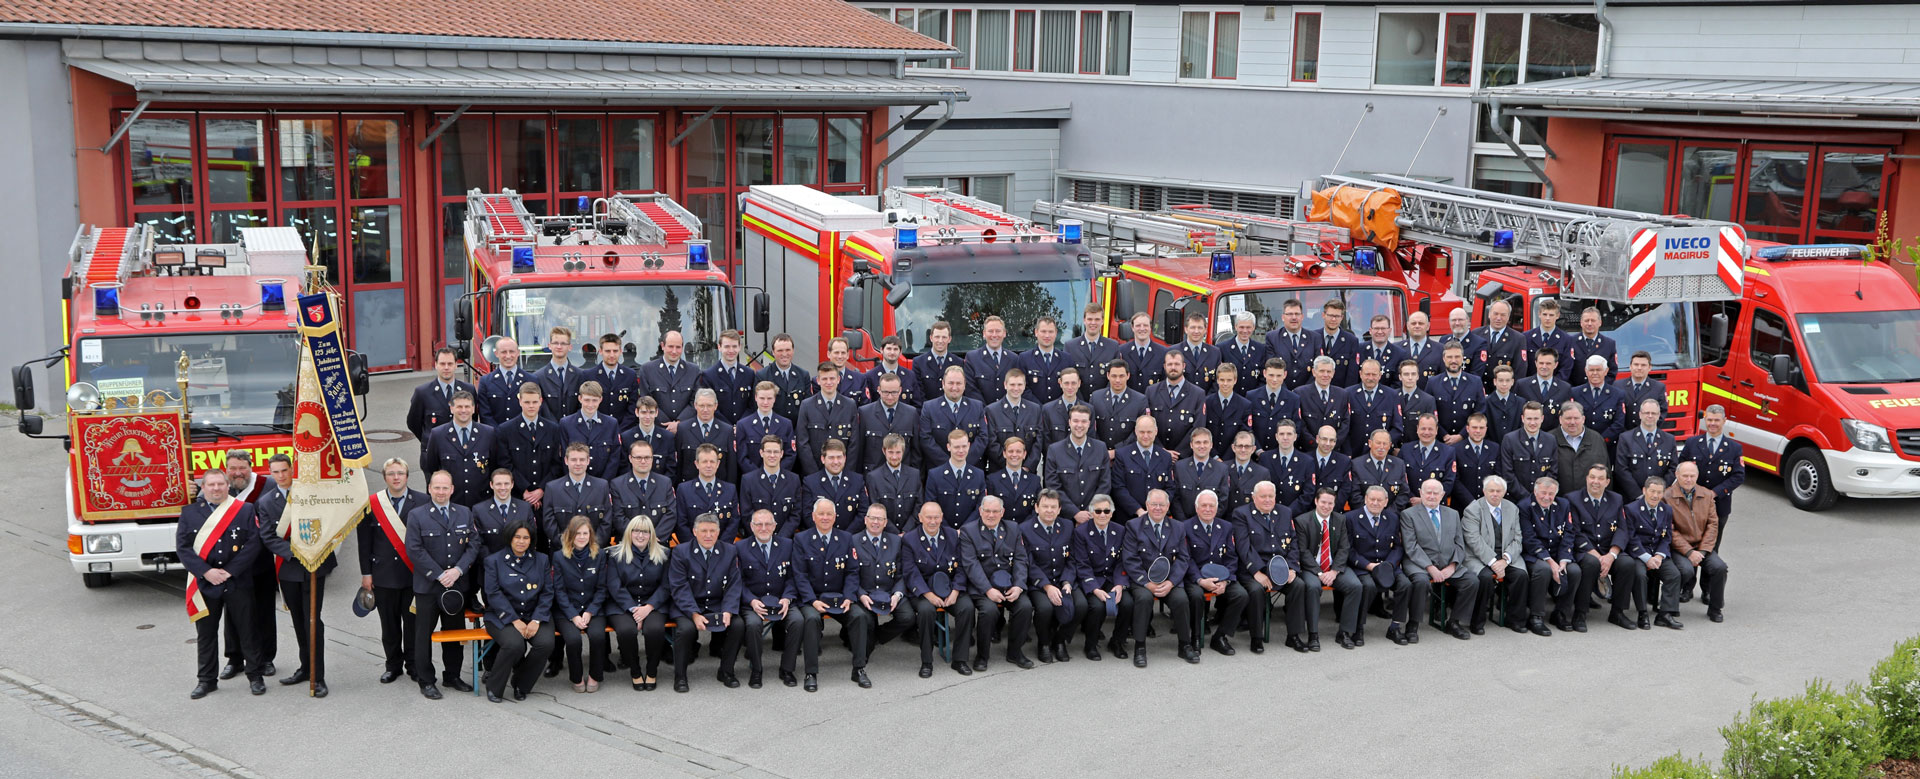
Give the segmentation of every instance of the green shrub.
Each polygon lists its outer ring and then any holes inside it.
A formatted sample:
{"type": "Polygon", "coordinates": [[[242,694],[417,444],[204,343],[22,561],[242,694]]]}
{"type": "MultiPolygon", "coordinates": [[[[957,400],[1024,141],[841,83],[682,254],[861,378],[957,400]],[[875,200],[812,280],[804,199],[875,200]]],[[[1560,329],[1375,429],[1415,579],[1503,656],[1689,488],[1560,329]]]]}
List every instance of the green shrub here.
{"type": "Polygon", "coordinates": [[[1633,769],[1623,766],[1615,766],[1612,775],[1613,779],[1715,779],[1718,775],[1711,764],[1702,757],[1698,759],[1688,759],[1678,752],[1673,755],[1661,758],[1645,768],[1633,769]]]}
{"type": "Polygon", "coordinates": [[[1822,680],[1810,681],[1804,696],[1756,702],[1748,713],[1720,731],[1728,744],[1723,760],[1726,773],[1738,779],[1859,779],[1864,769],[1884,758],[1878,712],[1855,685],[1840,693],[1822,680]]]}
{"type": "Polygon", "coordinates": [[[1893,654],[1876,665],[1872,671],[1865,693],[1876,706],[1882,725],[1883,743],[1887,756],[1901,758],[1920,758],[1920,636],[1897,645],[1893,654]]]}

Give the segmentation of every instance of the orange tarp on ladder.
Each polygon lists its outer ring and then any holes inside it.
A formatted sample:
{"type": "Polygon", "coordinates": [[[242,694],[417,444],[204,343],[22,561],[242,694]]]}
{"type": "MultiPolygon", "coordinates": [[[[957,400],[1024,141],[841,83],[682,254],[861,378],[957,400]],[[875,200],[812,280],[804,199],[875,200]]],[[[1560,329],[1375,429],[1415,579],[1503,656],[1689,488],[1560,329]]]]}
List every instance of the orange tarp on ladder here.
{"type": "Polygon", "coordinates": [[[1397,218],[1401,203],[1401,194],[1390,188],[1373,190],[1344,185],[1313,192],[1308,221],[1327,222],[1348,229],[1356,242],[1362,241],[1376,245],[1389,252],[1397,251],[1398,237],[1397,218]]]}

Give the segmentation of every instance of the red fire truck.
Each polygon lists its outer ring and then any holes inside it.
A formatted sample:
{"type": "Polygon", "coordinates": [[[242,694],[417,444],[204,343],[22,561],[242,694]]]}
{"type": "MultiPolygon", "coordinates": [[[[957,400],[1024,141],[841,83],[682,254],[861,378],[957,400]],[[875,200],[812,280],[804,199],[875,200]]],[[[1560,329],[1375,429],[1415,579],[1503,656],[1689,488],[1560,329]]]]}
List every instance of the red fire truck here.
{"type": "MultiPolygon", "coordinates": [[[[15,404],[23,410],[19,429],[28,436],[65,439],[69,448],[65,513],[70,561],[88,587],[104,587],[115,573],[167,571],[178,565],[174,538],[177,504],[171,511],[97,510],[80,492],[79,473],[139,481],[102,460],[137,456],[145,461],[173,458],[185,465],[178,478],[222,466],[230,449],[249,450],[255,470],[264,474],[269,456],[291,452],[299,334],[287,302],[299,293],[307,259],[298,232],[291,227],[243,228],[237,244],[159,244],[146,224],[120,228],[81,228],[73,245],[63,287],[66,344],[49,356],[13,369],[15,404]],[[179,409],[182,388],[188,408],[183,440],[187,450],[90,452],[75,446],[72,436],[43,434],[44,418],[28,412],[36,402],[31,366],[65,364],[61,373],[70,425],[103,414],[179,409]]],[[[365,359],[353,354],[349,359],[356,393],[366,393],[365,359]]]]}
{"type": "MultiPolygon", "coordinates": [[[[535,216],[513,190],[493,193],[469,192],[465,240],[469,260],[468,293],[455,304],[455,338],[464,352],[476,336],[483,339],[479,354],[471,357],[477,370],[490,371],[497,339],[512,338],[521,346],[521,366],[534,370],[551,360],[544,345],[553,326],[570,327],[586,361],[592,361],[601,334],[621,335],[629,364],[654,359],[663,333],[678,330],[684,337],[686,358],[704,367],[717,363],[720,333],[736,327],[734,289],[725,273],[713,263],[699,220],[673,200],[661,194],[621,194],[579,203],[576,216],[535,216]]],[[[755,331],[765,332],[765,293],[755,295],[755,331]]]]}
{"type": "Polygon", "coordinates": [[[774,328],[794,335],[798,355],[824,355],[827,339],[844,334],[857,341],[855,359],[865,363],[878,357],[877,339],[898,334],[908,355],[925,350],[929,325],[943,319],[953,326],[951,348],[963,352],[983,345],[981,327],[987,315],[999,315],[1008,327],[1007,349],[1032,349],[1032,325],[1040,315],[1052,316],[1073,332],[1089,297],[1092,280],[1110,272],[1104,260],[1082,246],[1077,228],[1056,231],[1010,215],[994,203],[936,188],[891,187],[877,197],[841,197],[798,185],[753,186],[741,199],[743,234],[742,282],[787,291],[774,299],[771,316],[774,328]]]}

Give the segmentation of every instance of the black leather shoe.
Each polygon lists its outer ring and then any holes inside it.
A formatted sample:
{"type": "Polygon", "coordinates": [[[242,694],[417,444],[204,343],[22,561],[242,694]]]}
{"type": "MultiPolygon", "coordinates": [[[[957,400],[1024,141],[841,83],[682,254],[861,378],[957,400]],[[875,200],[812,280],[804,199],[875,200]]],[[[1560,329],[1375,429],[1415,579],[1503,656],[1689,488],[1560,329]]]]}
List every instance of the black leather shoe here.
{"type": "Polygon", "coordinates": [[[379,678],[379,683],[384,684],[389,684],[397,680],[402,675],[400,671],[394,670],[386,670],[379,678]]]}
{"type": "Polygon", "coordinates": [[[1675,630],[1681,630],[1685,627],[1677,618],[1663,614],[1654,618],[1654,624],[1663,627],[1675,630]]]}
{"type": "Polygon", "coordinates": [[[1469,632],[1473,635],[1479,636],[1485,634],[1486,630],[1485,623],[1470,625],[1469,632]]]}
{"type": "Polygon", "coordinates": [[[863,689],[868,689],[873,686],[864,668],[853,668],[851,675],[851,680],[863,689]]]}
{"type": "Polygon", "coordinates": [[[1385,634],[1386,639],[1398,645],[1404,646],[1408,644],[1409,642],[1405,634],[1396,626],[1390,625],[1385,634]]]}
{"type": "Polygon", "coordinates": [[[1624,629],[1633,630],[1638,629],[1634,622],[1619,611],[1609,614],[1608,621],[1624,629]]]}
{"type": "Polygon", "coordinates": [[[1054,660],[1052,649],[1049,645],[1042,643],[1037,646],[1036,658],[1041,663],[1048,664],[1052,664],[1054,660]]]}
{"type": "Polygon", "coordinates": [[[954,661],[949,665],[952,669],[962,676],[970,676],[973,672],[971,667],[966,661],[954,661]]]}
{"type": "Polygon", "coordinates": [[[1008,662],[1022,669],[1031,669],[1036,667],[1036,663],[1022,654],[1015,654],[1007,657],[1008,662]]]}
{"type": "Polygon", "coordinates": [[[1258,638],[1249,638],[1249,650],[1255,654],[1264,654],[1265,642],[1258,638]]]}
{"type": "Polygon", "coordinates": [[[1459,640],[1469,640],[1473,637],[1465,628],[1456,622],[1450,621],[1443,626],[1443,631],[1449,635],[1459,640]]]}
{"type": "Polygon", "coordinates": [[[918,676],[924,679],[931,678],[933,671],[933,667],[930,662],[921,664],[918,676]]]}
{"type": "Polygon", "coordinates": [[[528,694],[527,690],[513,689],[511,692],[513,700],[517,702],[523,701],[527,698],[528,694]]]}
{"type": "Polygon", "coordinates": [[[1547,637],[1552,636],[1553,632],[1545,625],[1543,621],[1536,617],[1529,620],[1528,625],[1528,631],[1538,636],[1547,637]]]}
{"type": "Polygon", "coordinates": [[[1182,658],[1189,664],[1199,664],[1201,660],[1199,648],[1195,647],[1188,647],[1181,654],[1182,658]]]}
{"type": "Polygon", "coordinates": [[[818,692],[817,674],[807,674],[804,679],[803,687],[806,692],[818,692]]]}
{"type": "Polygon", "coordinates": [[[309,677],[308,671],[304,669],[300,669],[293,674],[278,680],[279,685],[290,686],[302,683],[308,681],[309,677]]]}
{"type": "Polygon", "coordinates": [[[1053,647],[1053,653],[1056,661],[1063,663],[1070,661],[1070,654],[1065,643],[1056,643],[1053,647]]]}
{"type": "Polygon", "coordinates": [[[1308,650],[1312,652],[1317,652],[1321,651],[1321,645],[1317,634],[1309,634],[1307,645],[1308,650]]]}
{"type": "Polygon", "coordinates": [[[430,700],[440,700],[444,697],[437,686],[430,682],[425,684],[420,685],[421,694],[426,698],[430,700]]]}
{"type": "Polygon", "coordinates": [[[1083,647],[1083,655],[1090,661],[1102,661],[1102,656],[1096,642],[1086,642],[1083,647]]]}
{"type": "Polygon", "coordinates": [[[1133,648],[1132,655],[1133,664],[1138,668],[1145,668],[1148,664],[1147,654],[1143,643],[1137,645],[1133,648]]]}
{"type": "Polygon", "coordinates": [[[1648,612],[1642,611],[1638,614],[1637,623],[1639,630],[1650,630],[1651,625],[1648,612]]]}
{"type": "Polygon", "coordinates": [[[1418,629],[1409,629],[1404,632],[1408,644],[1418,644],[1420,640],[1418,629]]]}
{"type": "Polygon", "coordinates": [[[200,682],[194,687],[190,693],[190,699],[197,700],[205,697],[209,694],[217,689],[217,682],[200,682]]]}
{"type": "Polygon", "coordinates": [[[654,691],[657,687],[657,680],[643,683],[641,687],[642,691],[654,691]]]}
{"type": "Polygon", "coordinates": [[[688,680],[683,676],[676,676],[674,681],[673,688],[676,693],[686,693],[690,691],[690,686],[688,680]]]}
{"type": "Polygon", "coordinates": [[[1128,650],[1124,643],[1118,639],[1111,639],[1107,644],[1108,652],[1119,659],[1126,659],[1130,656],[1128,650]]]}
{"type": "Polygon", "coordinates": [[[218,679],[222,681],[231,680],[240,674],[242,669],[239,665],[230,663],[224,666],[219,673],[218,679]]]}
{"type": "Polygon", "coordinates": [[[489,702],[494,703],[501,703],[505,700],[500,695],[489,689],[486,696],[489,702]]]}
{"type": "Polygon", "coordinates": [[[1588,628],[1584,621],[1576,621],[1571,623],[1571,628],[1573,632],[1582,633],[1588,632],[1588,628]]]}
{"type": "Polygon", "coordinates": [[[1236,650],[1224,636],[1217,635],[1209,642],[1208,646],[1214,651],[1224,656],[1231,656],[1235,654],[1236,650]]]}
{"type": "Polygon", "coordinates": [[[1353,632],[1349,637],[1355,647],[1364,646],[1365,642],[1364,635],[1364,630],[1353,632]]]}
{"type": "Polygon", "coordinates": [[[1340,646],[1344,649],[1351,650],[1356,647],[1351,637],[1346,632],[1340,632],[1336,634],[1335,640],[1336,644],[1340,646]]]}
{"type": "Polygon", "coordinates": [[[1708,618],[1711,622],[1718,623],[1724,622],[1724,615],[1722,610],[1716,608],[1708,611],[1708,618]]]}
{"type": "Polygon", "coordinates": [[[314,683],[311,695],[314,698],[323,698],[327,697],[329,691],[327,685],[322,681],[314,683]]]}
{"type": "Polygon", "coordinates": [[[264,695],[267,689],[265,684],[264,679],[255,677],[249,680],[249,689],[251,694],[257,696],[264,695]]]}
{"type": "Polygon", "coordinates": [[[1292,649],[1298,653],[1306,653],[1310,651],[1306,642],[1295,636],[1289,635],[1285,642],[1286,646],[1292,649]]]}
{"type": "Polygon", "coordinates": [[[721,672],[716,675],[716,679],[725,687],[729,689],[736,689],[742,685],[734,673],[726,672],[721,672]]]}
{"type": "Polygon", "coordinates": [[[1509,621],[1508,627],[1514,632],[1518,634],[1523,634],[1527,632],[1527,626],[1525,622],[1517,618],[1509,621]]]}
{"type": "Polygon", "coordinates": [[[1550,624],[1560,632],[1572,632],[1571,623],[1562,616],[1556,615],[1551,618],[1550,624]]]}
{"type": "Polygon", "coordinates": [[[778,675],[784,686],[791,687],[795,687],[798,683],[794,673],[790,671],[780,671],[778,675]]]}
{"type": "Polygon", "coordinates": [[[472,692],[474,689],[473,685],[465,682],[458,676],[451,676],[443,679],[441,685],[462,692],[472,692]]]}
{"type": "Polygon", "coordinates": [[[277,670],[273,662],[270,661],[263,664],[262,671],[262,676],[272,676],[276,674],[277,670]]]}
{"type": "Polygon", "coordinates": [[[748,682],[748,686],[753,689],[761,689],[763,686],[763,676],[762,672],[755,671],[750,673],[748,682]]]}
{"type": "Polygon", "coordinates": [[[1682,591],[1679,597],[1679,603],[1687,603],[1692,601],[1693,597],[1693,592],[1690,589],[1682,591]]]}
{"type": "Polygon", "coordinates": [[[983,657],[977,657],[972,662],[972,666],[975,671],[984,672],[988,670],[989,666],[989,661],[983,657]]]}

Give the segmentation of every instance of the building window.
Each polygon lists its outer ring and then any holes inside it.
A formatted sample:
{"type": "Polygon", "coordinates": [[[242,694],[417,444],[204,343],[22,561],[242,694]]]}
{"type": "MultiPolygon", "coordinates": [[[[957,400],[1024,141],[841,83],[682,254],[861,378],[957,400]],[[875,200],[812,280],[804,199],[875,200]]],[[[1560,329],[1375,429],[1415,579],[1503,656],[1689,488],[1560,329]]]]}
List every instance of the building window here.
{"type": "Polygon", "coordinates": [[[1112,76],[1126,76],[1130,74],[1131,38],[1133,15],[1131,11],[1107,11],[1106,15],[1107,45],[1105,68],[1105,74],[1112,76]]]}
{"type": "Polygon", "coordinates": [[[1220,13],[1215,15],[1214,32],[1212,77],[1218,79],[1233,79],[1237,77],[1237,63],[1240,23],[1240,15],[1236,13],[1220,13]]]}
{"type": "Polygon", "coordinates": [[[1471,184],[1473,188],[1485,191],[1536,198],[1541,197],[1544,192],[1543,184],[1521,160],[1511,156],[1489,155],[1476,155],[1474,163],[1473,178],[1471,184]]]}
{"type": "Polygon", "coordinates": [[[1313,82],[1317,80],[1318,65],[1321,31],[1321,14],[1317,12],[1300,12],[1295,15],[1293,43],[1292,80],[1298,82],[1313,82]]]}
{"type": "MultiPolygon", "coordinates": [[[[921,9],[918,15],[918,31],[921,35],[944,43],[949,41],[948,32],[948,11],[944,9],[921,9]]],[[[946,61],[941,60],[919,63],[917,67],[940,68],[947,67],[946,61]]]]}
{"type": "Polygon", "coordinates": [[[1383,13],[1378,14],[1374,82],[1381,85],[1418,86],[1435,86],[1439,61],[1438,37],[1441,15],[1437,13],[1383,13]]]}
{"type": "Polygon", "coordinates": [[[995,204],[1003,210],[1010,208],[1011,175],[997,175],[949,176],[906,176],[906,185],[910,187],[940,187],[961,195],[966,195],[995,204]]]}
{"type": "Polygon", "coordinates": [[[1082,11],[1080,17],[1080,40],[1079,73],[1086,75],[1098,75],[1102,68],[1103,50],[1101,46],[1102,24],[1102,14],[1098,11],[1082,11]]]}
{"type": "Polygon", "coordinates": [[[1009,35],[1010,13],[1006,10],[993,10],[983,9],[978,12],[978,26],[977,43],[974,54],[974,68],[983,71],[1005,71],[1009,69],[1009,35]]]}
{"type": "Polygon", "coordinates": [[[958,69],[969,69],[973,47],[973,12],[969,10],[954,10],[953,15],[953,31],[952,44],[959,53],[958,57],[952,61],[952,67],[958,69]]]}
{"type": "Polygon", "coordinates": [[[1014,70],[1030,72],[1035,70],[1035,41],[1036,11],[1024,10],[1014,12],[1014,70]]]}
{"type": "Polygon", "coordinates": [[[1050,73],[1073,73],[1075,48],[1074,11],[1041,11],[1040,28],[1040,71],[1050,73]]]}
{"type": "Polygon", "coordinates": [[[1443,86],[1472,86],[1472,66],[1476,13],[1450,13],[1445,15],[1444,42],[1444,56],[1441,82],[1443,86]]]}
{"type": "Polygon", "coordinates": [[[1815,144],[1760,144],[1736,140],[1617,137],[1609,140],[1602,199],[1613,208],[1667,214],[1677,214],[1739,222],[1753,238],[1791,243],[1873,241],[1879,215],[1890,207],[1883,184],[1889,149],[1815,144]]]}
{"type": "MultiPolygon", "coordinates": [[[[1545,80],[1589,75],[1597,62],[1600,26],[1593,14],[1503,13],[1486,13],[1481,41],[1478,74],[1481,89],[1545,80]]],[[[1546,141],[1547,122],[1543,119],[1511,117],[1505,130],[1522,144],[1540,144],[1546,141]]],[[[1482,117],[1476,128],[1476,142],[1499,143],[1498,134],[1492,133],[1492,113],[1481,107],[1482,117]]]]}
{"type": "Polygon", "coordinates": [[[1182,78],[1205,78],[1232,79],[1237,77],[1237,62],[1240,20],[1237,12],[1190,12],[1183,12],[1178,76],[1182,78]]]}

